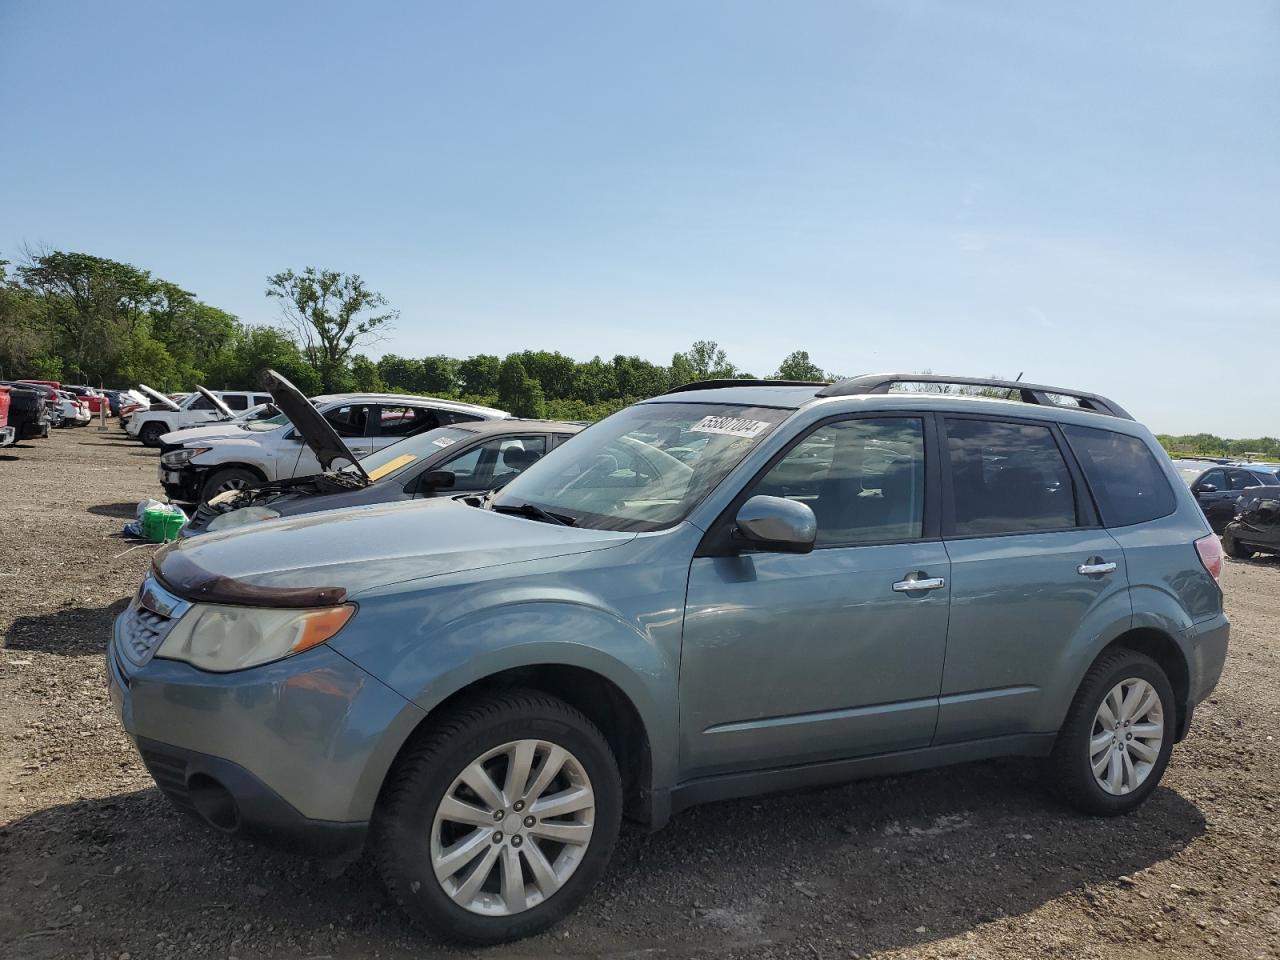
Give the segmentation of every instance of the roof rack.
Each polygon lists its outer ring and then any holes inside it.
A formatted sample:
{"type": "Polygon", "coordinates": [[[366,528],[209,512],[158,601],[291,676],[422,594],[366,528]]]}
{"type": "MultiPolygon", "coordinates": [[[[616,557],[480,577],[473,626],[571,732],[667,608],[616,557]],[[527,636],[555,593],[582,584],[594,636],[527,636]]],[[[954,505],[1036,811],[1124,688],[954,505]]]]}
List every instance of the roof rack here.
{"type": "Polygon", "coordinates": [[[1064,388],[1013,381],[916,373],[894,373],[861,375],[830,384],[817,392],[816,397],[833,397],[889,393],[893,385],[908,383],[926,383],[976,387],[1016,391],[1024,403],[1062,408],[1063,404],[1056,403],[1052,397],[1059,396],[1075,400],[1081,409],[1128,420],[1135,419],[1113,401],[1095,394],[1064,388]]]}
{"type": "Polygon", "coordinates": [[[665,395],[683,392],[736,387],[829,387],[828,381],[806,381],[762,379],[710,379],[708,380],[696,381],[672,388],[660,395],[665,395]]]}

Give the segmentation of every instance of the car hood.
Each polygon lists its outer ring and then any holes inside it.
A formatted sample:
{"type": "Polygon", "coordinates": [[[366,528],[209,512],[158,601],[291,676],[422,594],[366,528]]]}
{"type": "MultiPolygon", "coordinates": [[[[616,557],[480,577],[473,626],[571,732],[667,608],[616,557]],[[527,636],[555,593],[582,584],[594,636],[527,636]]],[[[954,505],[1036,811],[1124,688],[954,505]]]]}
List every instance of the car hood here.
{"type": "Polygon", "coordinates": [[[158,576],[174,591],[189,598],[214,602],[288,606],[309,606],[340,602],[365,590],[406,581],[599,550],[631,541],[636,533],[571,528],[489,511],[450,499],[402,502],[323,512],[259,523],[178,541],[157,553],[154,564],[158,576]]]}
{"type": "MultiPolygon", "coordinates": [[[[164,434],[161,438],[163,445],[183,444],[193,441],[236,439],[243,439],[247,437],[262,437],[273,432],[269,430],[247,431],[239,425],[240,421],[214,423],[209,426],[185,428],[164,434]]],[[[283,426],[275,428],[283,429],[283,426]]]]}
{"type": "Polygon", "coordinates": [[[317,408],[294,385],[275,370],[268,370],[268,376],[271,383],[270,391],[277,407],[285,414],[300,436],[316,455],[323,471],[329,471],[337,460],[345,461],[355,466],[360,475],[368,478],[356,457],[317,408]]]}
{"type": "Polygon", "coordinates": [[[197,391],[212,403],[223,419],[232,420],[236,415],[221,399],[202,385],[197,385],[197,391]]]}
{"type": "Polygon", "coordinates": [[[172,411],[180,411],[182,408],[167,396],[151,388],[145,384],[139,384],[141,390],[157,403],[172,411]]]}

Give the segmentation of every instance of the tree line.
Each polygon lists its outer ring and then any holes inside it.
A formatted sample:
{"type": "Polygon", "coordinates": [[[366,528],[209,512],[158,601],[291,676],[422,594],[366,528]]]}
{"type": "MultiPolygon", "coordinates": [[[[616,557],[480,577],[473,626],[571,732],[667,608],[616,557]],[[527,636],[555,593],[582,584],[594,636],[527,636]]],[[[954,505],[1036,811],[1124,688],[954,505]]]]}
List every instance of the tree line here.
{"type": "MultiPolygon", "coordinates": [[[[190,390],[197,382],[218,390],[261,387],[266,369],[276,368],[307,394],[359,391],[420,393],[498,406],[520,416],[594,420],[638,400],[699,379],[753,377],[730,361],[725,350],[713,341],[699,340],[663,365],[637,356],[594,357],[583,362],[555,351],[527,350],[500,357],[496,355],[406,357],[391,353],[374,360],[365,353],[392,328],[399,314],[357,275],[313,268],[269,275],[264,294],[278,305],[280,315],[275,325],[251,324],[200,300],[195,294],[135,266],[84,253],[44,250],[26,251],[17,263],[0,259],[0,379],[34,378],[120,387],[144,383],[163,391],[190,390]]],[[[799,349],[787,356],[767,378],[796,380],[834,380],[799,349]]]]}

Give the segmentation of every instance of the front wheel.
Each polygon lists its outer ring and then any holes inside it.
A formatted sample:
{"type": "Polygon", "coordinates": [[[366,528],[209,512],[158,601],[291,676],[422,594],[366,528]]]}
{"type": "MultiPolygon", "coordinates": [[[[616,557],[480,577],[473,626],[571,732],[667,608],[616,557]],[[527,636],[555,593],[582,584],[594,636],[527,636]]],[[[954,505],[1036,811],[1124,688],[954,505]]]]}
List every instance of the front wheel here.
{"type": "Polygon", "coordinates": [[[373,849],[380,874],[393,899],[412,920],[444,940],[489,945],[541,932],[568,914],[594,886],[607,864],[621,824],[622,792],[616,761],[601,732],[581,713],[559,699],[536,691],[512,690],[476,699],[425,727],[398,760],[384,788],[374,826],[373,849]]]}
{"type": "Polygon", "coordinates": [[[228,468],[214,472],[206,481],[200,495],[202,501],[206,502],[218,495],[225,492],[242,490],[262,482],[260,478],[248,470],[241,468],[228,468]]]}
{"type": "Polygon", "coordinates": [[[161,445],[161,437],[169,431],[166,425],[158,423],[150,423],[144,425],[139,432],[138,438],[144,446],[151,447],[157,447],[161,445]]]}
{"type": "Polygon", "coordinates": [[[1050,769],[1062,798],[1088,814],[1112,816],[1130,812],[1146,800],[1158,784],[1167,765],[1174,741],[1176,708],[1171,684],[1161,667],[1144,653],[1120,648],[1099,658],[1087,673],[1073,701],[1050,758],[1050,769]]]}

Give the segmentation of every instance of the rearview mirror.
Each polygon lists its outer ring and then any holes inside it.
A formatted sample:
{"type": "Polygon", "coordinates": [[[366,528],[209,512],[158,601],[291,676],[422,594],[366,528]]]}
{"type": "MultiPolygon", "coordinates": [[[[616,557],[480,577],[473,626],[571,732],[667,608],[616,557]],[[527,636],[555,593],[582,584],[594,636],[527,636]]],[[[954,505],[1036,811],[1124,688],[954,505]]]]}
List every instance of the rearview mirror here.
{"type": "Polygon", "coordinates": [[[756,550],[804,554],[812,551],[816,539],[817,523],[814,514],[807,505],[783,498],[762,495],[752,497],[741,506],[736,516],[736,539],[756,550]]]}

